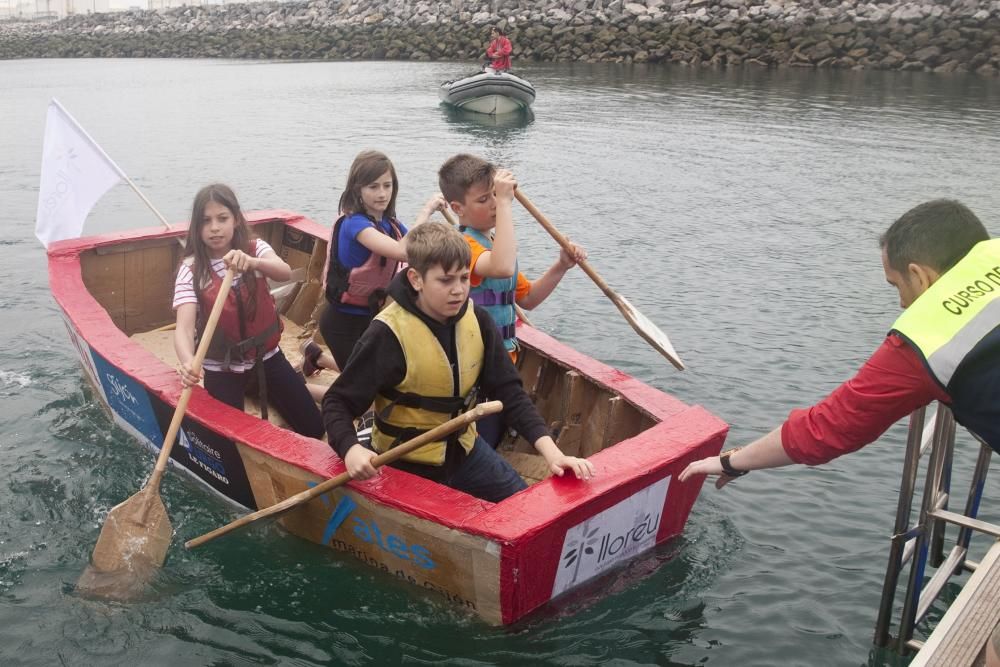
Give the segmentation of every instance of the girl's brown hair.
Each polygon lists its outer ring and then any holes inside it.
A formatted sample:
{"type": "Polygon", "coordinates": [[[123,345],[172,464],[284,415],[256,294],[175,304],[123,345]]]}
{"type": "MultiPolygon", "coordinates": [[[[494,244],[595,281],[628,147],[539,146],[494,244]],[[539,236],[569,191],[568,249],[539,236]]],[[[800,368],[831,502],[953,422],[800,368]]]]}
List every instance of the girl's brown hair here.
{"type": "Polygon", "coordinates": [[[361,191],[364,186],[374,182],[387,171],[391,174],[393,191],[385,213],[390,218],[396,218],[395,205],[399,187],[398,179],[393,164],[386,155],[378,151],[366,150],[358,154],[351,165],[346,186],[339,200],[339,210],[341,215],[348,215],[356,213],[367,213],[361,195],[361,191]]]}
{"type": "MultiPolygon", "coordinates": [[[[209,202],[214,202],[228,209],[235,219],[234,230],[231,246],[249,255],[254,256],[250,246],[252,236],[235,194],[229,186],[219,183],[206,185],[196,194],[193,205],[185,252],[185,256],[193,256],[194,260],[192,268],[194,292],[199,293],[212,279],[211,258],[201,236],[205,220],[205,210],[209,202]]],[[[256,277],[254,271],[246,271],[240,279],[247,285],[249,296],[247,306],[250,314],[255,313],[256,303],[256,277]]]]}

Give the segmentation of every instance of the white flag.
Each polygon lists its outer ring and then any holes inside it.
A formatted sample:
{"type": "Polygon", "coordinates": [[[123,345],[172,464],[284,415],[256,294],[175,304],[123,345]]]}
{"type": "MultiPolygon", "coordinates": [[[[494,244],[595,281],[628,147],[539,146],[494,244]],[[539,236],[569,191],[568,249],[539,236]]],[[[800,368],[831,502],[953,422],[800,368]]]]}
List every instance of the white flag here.
{"type": "Polygon", "coordinates": [[[48,107],[44,138],[39,197],[36,221],[36,236],[46,246],[55,241],[80,236],[87,216],[94,205],[110,188],[121,181],[123,174],[119,168],[89,136],[60,104],[54,98],[48,107]]]}

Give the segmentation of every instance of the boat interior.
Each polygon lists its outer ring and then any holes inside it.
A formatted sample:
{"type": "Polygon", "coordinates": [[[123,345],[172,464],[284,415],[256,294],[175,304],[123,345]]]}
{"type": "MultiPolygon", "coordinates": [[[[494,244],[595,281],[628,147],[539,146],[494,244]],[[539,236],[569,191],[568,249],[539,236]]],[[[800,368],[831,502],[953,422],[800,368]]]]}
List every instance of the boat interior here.
{"type": "MultiPolygon", "coordinates": [[[[80,253],[83,283],[121,331],[173,368],[176,364],[173,342],[175,316],[172,307],[174,276],[185,251],[176,236],[138,240],[94,248],[80,253]]],[[[522,345],[517,364],[526,390],[550,426],[559,448],[566,454],[587,457],[654,426],[658,421],[604,386],[577,371],[560,364],[530,346],[522,345]]],[[[284,326],[280,347],[294,368],[302,365],[301,344],[311,338],[324,345],[316,323],[326,302],[321,293],[322,276],[327,250],[327,241],[285,225],[283,219],[256,223],[252,228],[255,235],[269,243],[294,271],[291,282],[271,286],[284,326]]],[[[544,459],[524,439],[509,431],[498,449],[530,485],[550,475],[544,459]]],[[[326,387],[337,377],[334,370],[323,370],[306,381],[326,387]]],[[[259,404],[249,395],[246,401],[246,412],[260,416],[259,404]]],[[[286,426],[273,408],[268,412],[273,423],[286,426]]]]}

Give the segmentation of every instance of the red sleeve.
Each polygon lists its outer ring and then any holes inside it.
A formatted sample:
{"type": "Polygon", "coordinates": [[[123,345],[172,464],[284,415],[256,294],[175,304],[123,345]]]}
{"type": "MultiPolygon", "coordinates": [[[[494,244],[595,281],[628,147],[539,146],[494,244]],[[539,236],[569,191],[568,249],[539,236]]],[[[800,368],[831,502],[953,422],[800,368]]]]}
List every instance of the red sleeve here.
{"type": "Polygon", "coordinates": [[[792,410],[781,431],[782,445],[790,458],[797,463],[817,465],[854,451],[874,441],[896,422],[918,408],[936,400],[950,404],[950,398],[930,375],[918,354],[898,336],[890,335],[855,375],[812,408],[792,410]]]}

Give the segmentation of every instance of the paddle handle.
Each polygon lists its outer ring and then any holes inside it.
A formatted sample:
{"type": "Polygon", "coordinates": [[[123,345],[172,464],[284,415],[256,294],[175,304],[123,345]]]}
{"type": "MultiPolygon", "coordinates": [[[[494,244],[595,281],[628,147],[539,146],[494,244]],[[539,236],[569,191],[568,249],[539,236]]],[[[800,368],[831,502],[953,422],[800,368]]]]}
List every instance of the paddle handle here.
{"type": "MultiPolygon", "coordinates": [[[[518,318],[520,319],[526,324],[530,326],[534,326],[522,308],[514,302],[514,308],[518,318]]],[[[447,222],[453,226],[458,227],[459,225],[457,220],[453,216],[451,212],[444,208],[441,212],[447,222]]]]}
{"type": "MultiPolygon", "coordinates": [[[[206,324],[192,362],[191,370],[195,375],[200,372],[206,355],[235,275],[235,268],[230,267],[227,271],[206,324]]],[[[182,391],[170,423],[153,472],[147,486],[157,488],[165,470],[185,412],[193,391],[193,386],[187,386],[182,391]]]]}
{"type": "MultiPolygon", "coordinates": [[[[228,533],[261,519],[282,514],[294,508],[347,483],[351,478],[346,471],[317,485],[266,508],[245,516],[196,538],[185,542],[185,547],[189,549],[195,548],[228,533]]],[[[418,436],[374,457],[371,461],[372,466],[377,468],[392,462],[430,442],[439,440],[462,427],[490,414],[499,413],[503,408],[501,401],[491,401],[477,405],[472,409],[418,436]]]]}

